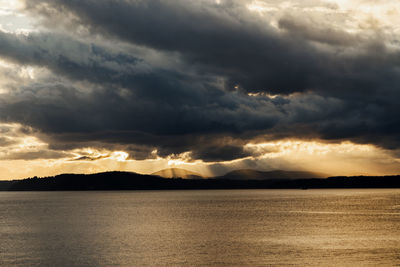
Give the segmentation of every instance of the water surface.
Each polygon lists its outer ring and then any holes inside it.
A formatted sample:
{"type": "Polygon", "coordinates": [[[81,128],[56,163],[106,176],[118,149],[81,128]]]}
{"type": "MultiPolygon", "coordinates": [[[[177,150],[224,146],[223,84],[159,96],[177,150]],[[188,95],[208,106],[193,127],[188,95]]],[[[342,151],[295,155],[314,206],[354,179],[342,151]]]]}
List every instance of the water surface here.
{"type": "Polygon", "coordinates": [[[166,265],[178,266],[241,265],[254,266],[277,265],[351,265],[400,265],[400,190],[384,189],[361,190],[215,190],[193,191],[136,191],[92,192],[0,192],[0,266],[143,266],[166,265]]]}

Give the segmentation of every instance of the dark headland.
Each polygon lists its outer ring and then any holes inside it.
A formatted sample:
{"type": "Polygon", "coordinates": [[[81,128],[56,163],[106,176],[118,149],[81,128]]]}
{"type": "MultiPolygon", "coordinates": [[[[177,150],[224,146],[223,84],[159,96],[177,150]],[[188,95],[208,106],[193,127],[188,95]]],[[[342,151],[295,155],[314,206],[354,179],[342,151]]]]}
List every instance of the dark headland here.
{"type": "Polygon", "coordinates": [[[152,175],[146,175],[130,172],[106,172],[86,175],[82,174],[63,174],[51,177],[37,178],[37,177],[20,180],[6,181],[0,181],[0,191],[41,191],[64,190],[143,190],[196,189],[301,189],[324,188],[400,188],[400,175],[392,176],[363,176],[317,178],[312,173],[292,172],[287,172],[281,171],[275,172],[264,172],[254,171],[256,176],[249,175],[240,180],[239,173],[253,174],[249,169],[241,172],[236,171],[219,177],[207,178],[186,179],[178,178],[164,178],[160,176],[152,175]]]}

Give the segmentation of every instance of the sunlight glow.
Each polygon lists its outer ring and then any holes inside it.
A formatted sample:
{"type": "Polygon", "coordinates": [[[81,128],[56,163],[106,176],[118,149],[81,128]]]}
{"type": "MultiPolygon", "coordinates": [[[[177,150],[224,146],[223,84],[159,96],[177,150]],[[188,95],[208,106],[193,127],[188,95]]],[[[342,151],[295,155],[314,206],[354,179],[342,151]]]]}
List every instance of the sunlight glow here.
{"type": "Polygon", "coordinates": [[[281,95],[268,94],[270,93],[262,92],[259,92],[255,93],[249,93],[246,95],[253,97],[266,97],[272,99],[273,99],[280,96],[281,95]]]}
{"type": "Polygon", "coordinates": [[[167,157],[166,159],[168,162],[168,166],[172,166],[171,167],[175,166],[179,166],[185,164],[194,165],[200,161],[193,161],[191,157],[191,152],[189,151],[190,152],[186,152],[176,155],[174,154],[167,157]]]}
{"type": "Polygon", "coordinates": [[[11,68],[15,66],[15,65],[7,61],[0,58],[0,67],[7,68],[11,68]]]}
{"type": "Polygon", "coordinates": [[[128,159],[129,155],[128,153],[121,151],[117,151],[113,152],[110,156],[110,158],[120,162],[126,161],[128,159]]]}
{"type": "Polygon", "coordinates": [[[173,154],[166,157],[160,157],[157,150],[152,151],[153,159],[141,160],[130,159],[128,153],[124,151],[113,151],[88,147],[69,151],[59,151],[51,150],[48,144],[31,134],[32,130],[22,130],[23,125],[10,123],[1,123],[0,128],[3,145],[0,149],[0,179],[21,178],[28,177],[32,175],[43,176],[53,175],[61,173],[89,173],[114,170],[139,172],[149,174],[162,169],[177,167],[198,173],[206,177],[221,174],[233,169],[250,168],[265,170],[283,169],[290,170],[310,170],[331,175],[373,175],[392,174],[400,172],[400,158],[391,152],[369,144],[356,144],[349,142],[331,143],[318,140],[308,140],[288,139],[256,143],[248,143],[243,148],[250,156],[229,161],[207,162],[197,159],[193,159],[191,151],[178,154],[173,154]]]}
{"type": "Polygon", "coordinates": [[[257,1],[253,1],[251,4],[247,5],[247,8],[251,11],[253,11],[261,13],[268,11],[276,11],[279,9],[276,7],[272,7],[267,5],[265,2],[256,0],[257,1]]]}
{"type": "Polygon", "coordinates": [[[278,157],[288,155],[298,154],[317,155],[325,155],[329,153],[347,154],[356,153],[370,153],[377,149],[372,145],[365,145],[355,144],[347,141],[339,143],[325,143],[314,141],[288,140],[283,140],[281,141],[270,142],[264,143],[254,144],[250,143],[245,146],[245,149],[259,154],[263,157],[278,157]]]}
{"type": "Polygon", "coordinates": [[[35,152],[47,148],[48,145],[37,138],[38,137],[27,135],[21,132],[21,124],[5,123],[1,123],[0,126],[1,137],[3,141],[3,145],[0,148],[0,159],[5,158],[11,155],[18,153],[22,153],[35,152]]]}
{"type": "Polygon", "coordinates": [[[254,144],[250,143],[245,146],[245,149],[255,155],[256,159],[262,162],[276,163],[280,166],[288,166],[294,169],[302,169],[325,173],[331,175],[371,175],[394,174],[400,172],[399,159],[393,156],[392,152],[367,144],[355,144],[348,141],[339,143],[329,143],[316,140],[314,141],[290,140],[281,140],[277,141],[254,144]]]}
{"type": "MultiPolygon", "coordinates": [[[[327,25],[332,29],[339,29],[345,32],[371,37],[377,33],[386,34],[385,38],[388,38],[396,42],[396,36],[400,31],[400,11],[398,1],[379,1],[339,0],[325,0],[313,2],[299,1],[301,0],[276,2],[269,1],[253,0],[247,6],[248,10],[257,13],[262,16],[266,23],[272,26],[277,26],[282,18],[304,17],[298,21],[301,22],[308,21],[314,24],[321,20],[321,25],[315,25],[316,28],[327,25]]],[[[279,25],[275,30],[280,30],[279,25]]]]}
{"type": "Polygon", "coordinates": [[[37,19],[27,16],[22,10],[24,6],[23,1],[17,0],[0,0],[0,30],[4,32],[11,33],[15,33],[27,35],[32,32],[37,32],[37,25],[35,28],[34,22],[37,19]]]}

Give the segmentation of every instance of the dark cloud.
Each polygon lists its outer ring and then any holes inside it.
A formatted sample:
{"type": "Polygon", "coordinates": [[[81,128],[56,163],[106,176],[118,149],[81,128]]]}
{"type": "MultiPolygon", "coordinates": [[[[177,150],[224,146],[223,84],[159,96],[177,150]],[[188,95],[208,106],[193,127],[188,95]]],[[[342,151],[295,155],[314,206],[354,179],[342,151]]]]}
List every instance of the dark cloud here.
{"type": "Polygon", "coordinates": [[[195,152],[190,155],[194,157],[194,158],[205,159],[205,161],[219,162],[220,161],[228,161],[233,160],[238,158],[242,158],[246,157],[251,156],[251,154],[244,151],[243,147],[241,146],[223,145],[224,146],[218,145],[214,146],[206,146],[201,148],[201,150],[198,149],[193,151],[195,152]]]}
{"type": "Polygon", "coordinates": [[[220,4],[213,4],[208,1],[191,2],[178,0],[170,1],[97,1],[95,5],[89,1],[73,1],[49,0],[47,1],[26,1],[27,8],[48,16],[59,16],[66,13],[75,18],[74,22],[83,25],[93,32],[119,38],[133,43],[167,51],[179,52],[192,64],[196,64],[203,67],[202,71],[217,73],[229,77],[229,88],[238,84],[249,91],[260,91],[267,90],[280,93],[289,93],[295,91],[303,91],[307,89],[309,74],[318,70],[320,60],[308,44],[300,41],[294,45],[292,40],[281,37],[266,24],[254,19],[254,15],[249,13],[245,6],[235,1],[224,1],[220,4]]]}
{"type": "Polygon", "coordinates": [[[27,2],[27,9],[51,17],[66,13],[72,14],[75,19],[72,23],[82,25],[92,32],[161,50],[178,52],[191,64],[196,64],[204,71],[225,76],[229,79],[228,87],[232,88],[238,84],[245,90],[251,92],[264,91],[281,94],[311,90],[326,92],[341,90],[373,91],[382,80],[375,76],[394,76],[392,72],[399,62],[399,56],[386,51],[381,35],[361,37],[356,34],[352,35],[336,29],[328,29],[329,25],[315,26],[315,22],[286,17],[279,20],[279,26],[286,30],[285,33],[279,33],[265,22],[248,10],[245,5],[239,1],[222,1],[218,4],[207,1],[190,2],[178,0],[168,1],[157,0],[151,1],[96,1],[96,5],[90,1],[34,0],[27,2]],[[316,41],[336,45],[345,44],[356,49],[350,55],[340,48],[332,47],[333,53],[326,53],[315,48],[309,41],[316,41]]]}
{"type": "Polygon", "coordinates": [[[109,157],[109,155],[105,156],[81,156],[77,158],[75,158],[71,161],[94,161],[104,159],[109,157]]]}
{"type": "Polygon", "coordinates": [[[239,1],[224,1],[220,4],[210,1],[96,1],[26,0],[26,10],[42,15],[51,31],[47,33],[33,33],[27,36],[0,32],[0,56],[22,65],[35,65],[50,70],[53,74],[30,83],[21,85],[19,90],[0,95],[0,120],[8,122],[18,122],[38,130],[35,134],[50,144],[51,149],[64,150],[89,146],[128,151],[132,158],[141,159],[163,156],[191,151],[192,158],[208,161],[222,161],[246,157],[251,154],[242,147],[248,142],[265,138],[320,138],[328,140],[350,140],[361,143],[372,143],[391,149],[400,147],[398,98],[400,81],[399,70],[400,58],[398,52],[390,49],[379,35],[353,35],[337,29],[329,29],[329,25],[315,25],[311,22],[288,16],[279,20],[279,29],[275,29],[247,10],[239,1]],[[158,61],[150,57],[153,50],[161,55],[158,61]],[[261,94],[248,97],[248,92],[261,94]]]}
{"type": "MultiPolygon", "coordinates": [[[[12,49],[24,46],[18,57],[11,57],[20,64],[32,64],[45,67],[70,79],[77,80],[83,79],[91,82],[86,86],[95,88],[85,88],[89,93],[82,93],[66,80],[39,81],[24,88],[16,93],[11,93],[1,98],[1,117],[3,121],[16,121],[30,126],[43,132],[52,148],[64,149],[92,145],[110,147],[114,149],[121,144],[136,144],[134,148],[124,147],[135,158],[143,158],[150,157],[153,150],[158,148],[160,155],[179,153],[194,149],[199,143],[193,141],[205,135],[217,135],[233,133],[239,134],[249,130],[257,130],[271,127],[276,123],[279,111],[274,110],[274,105],[271,101],[254,99],[242,94],[231,94],[214,85],[215,79],[206,75],[199,81],[199,76],[183,75],[179,73],[161,69],[148,69],[144,72],[117,71],[107,67],[123,58],[129,59],[129,55],[108,53],[103,48],[95,49],[86,49],[84,53],[86,58],[76,58],[73,50],[66,50],[62,57],[54,55],[61,52],[52,42],[57,43],[62,39],[64,47],[76,47],[87,48],[91,46],[56,35],[52,39],[50,34],[27,37],[3,33],[0,38],[13,41],[17,45],[0,48],[0,52],[10,57],[12,49]],[[138,150],[138,145],[144,145],[148,148],[138,150]],[[105,67],[98,67],[96,62],[101,62],[105,67]],[[97,59],[90,64],[87,63],[88,59],[97,59]],[[74,71],[69,70],[73,61],[74,71]]],[[[126,66],[137,62],[128,60],[126,66]]]]}

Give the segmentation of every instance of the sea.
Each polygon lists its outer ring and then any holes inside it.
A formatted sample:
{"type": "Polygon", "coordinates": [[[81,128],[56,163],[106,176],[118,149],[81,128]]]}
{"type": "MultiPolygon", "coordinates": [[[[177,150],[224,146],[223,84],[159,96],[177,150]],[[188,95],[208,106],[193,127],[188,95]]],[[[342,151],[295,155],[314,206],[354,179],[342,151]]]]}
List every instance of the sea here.
{"type": "Polygon", "coordinates": [[[238,266],[400,266],[400,189],[337,189],[310,190],[193,190],[171,191],[97,191],[65,192],[0,192],[0,266],[238,266]]]}

